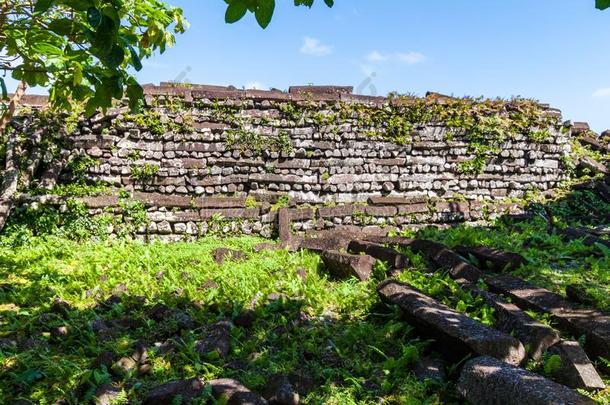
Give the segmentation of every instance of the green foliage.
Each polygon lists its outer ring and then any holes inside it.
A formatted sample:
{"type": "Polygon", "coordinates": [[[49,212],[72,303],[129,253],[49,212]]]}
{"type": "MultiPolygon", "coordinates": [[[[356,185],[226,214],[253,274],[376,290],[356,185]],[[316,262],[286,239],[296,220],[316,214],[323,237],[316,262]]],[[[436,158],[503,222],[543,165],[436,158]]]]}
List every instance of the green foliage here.
{"type": "Polygon", "coordinates": [[[606,10],[604,9],[610,8],[610,0],[596,0],[596,8],[602,10],[606,10]]]}
{"type": "Polygon", "coordinates": [[[556,354],[552,355],[546,355],[544,359],[543,366],[544,374],[548,376],[553,376],[560,371],[562,365],[562,361],[561,356],[556,354]]]}
{"type": "MultiPolygon", "coordinates": [[[[65,0],[64,1],[46,0],[31,1],[11,0],[6,7],[0,8],[0,31],[7,35],[0,36],[0,69],[9,69],[14,79],[26,82],[30,86],[49,86],[50,100],[53,106],[59,109],[70,109],[73,103],[86,102],[86,113],[90,114],[98,108],[110,108],[113,99],[120,99],[126,94],[133,109],[137,108],[142,100],[143,90],[129,70],[142,68],[141,59],[149,57],[156,51],[162,52],[174,43],[174,33],[184,33],[186,23],[179,8],[170,7],[160,0],[124,1],[65,0]]],[[[3,80],[1,93],[5,93],[3,80]]]]}
{"type": "Polygon", "coordinates": [[[160,169],[159,165],[146,162],[141,164],[133,163],[129,166],[131,171],[130,177],[135,180],[141,182],[148,182],[153,181],[160,169]]]}
{"type": "Polygon", "coordinates": [[[89,169],[93,166],[99,164],[99,161],[90,157],[89,155],[83,154],[79,154],[72,159],[67,163],[67,167],[72,173],[72,177],[76,183],[80,184],[84,183],[89,169]]]}
{"type": "Polygon", "coordinates": [[[272,212],[273,211],[277,211],[282,208],[287,208],[290,206],[290,202],[291,200],[289,195],[283,195],[278,198],[278,199],[271,207],[272,212]]]}
{"type": "Polygon", "coordinates": [[[19,397],[42,403],[53,403],[61,398],[71,403],[87,403],[83,396],[112,379],[122,387],[129,402],[137,403],[154,386],[179,378],[236,378],[260,393],[274,374],[300,374],[312,379],[312,391],[302,393],[302,403],[408,403],[439,402],[439,397],[452,398],[451,394],[418,382],[409,368],[427,346],[393,308],[378,304],[375,288],[379,279],[364,284],[354,280],[334,281],[327,278],[317,255],[306,252],[290,253],[285,250],[255,252],[254,247],[263,240],[254,238],[222,239],[208,238],[197,243],[145,244],[121,240],[102,242],[74,242],[56,237],[32,238],[27,246],[16,248],[0,245],[0,276],[3,280],[0,296],[12,305],[1,305],[3,319],[0,334],[39,338],[48,344],[48,349],[4,346],[2,350],[4,372],[0,374],[0,393],[9,404],[19,397]],[[245,306],[255,311],[256,319],[252,328],[237,327],[232,330],[229,359],[199,356],[193,349],[195,341],[202,338],[201,327],[219,319],[234,318],[245,306]],[[91,363],[103,351],[110,351],[119,356],[131,356],[136,341],[147,344],[151,374],[115,376],[103,367],[92,369],[91,363]],[[171,314],[157,322],[148,315],[152,307],[160,303],[191,319],[195,327],[178,327],[171,314]],[[245,259],[217,264],[213,259],[212,251],[220,246],[245,252],[245,259]],[[95,319],[109,325],[127,322],[134,327],[121,328],[106,337],[92,331],[91,324],[95,319]],[[60,317],[50,316],[50,306],[55,296],[70,302],[71,308],[60,317]],[[47,337],[49,328],[66,324],[71,332],[66,339],[56,340],[47,337]],[[168,341],[174,348],[167,354],[154,347],[154,341],[168,341]],[[119,303],[108,306],[99,303],[123,290],[119,303]],[[201,287],[213,280],[219,288],[201,287]],[[299,277],[297,269],[305,269],[307,278],[299,277]],[[239,362],[239,368],[227,367],[229,361],[239,362]],[[280,299],[266,299],[271,293],[280,294],[280,299]]]}
{"type": "Polygon", "coordinates": [[[293,151],[293,146],[288,132],[284,130],[279,130],[276,134],[270,135],[263,134],[257,131],[243,129],[242,127],[235,129],[230,129],[226,131],[226,143],[228,148],[233,149],[249,150],[258,155],[264,151],[290,153],[293,151]]]}
{"type": "MultiPolygon", "coordinates": [[[[248,11],[254,14],[257,22],[263,29],[267,27],[271,21],[275,8],[275,0],[225,0],[227,7],[225,15],[225,21],[228,23],[235,23],[245,16],[248,11]]],[[[314,0],[295,0],[294,2],[295,6],[301,6],[312,7],[314,0]]],[[[329,7],[333,6],[335,0],[324,0],[325,4],[329,7]]]]}

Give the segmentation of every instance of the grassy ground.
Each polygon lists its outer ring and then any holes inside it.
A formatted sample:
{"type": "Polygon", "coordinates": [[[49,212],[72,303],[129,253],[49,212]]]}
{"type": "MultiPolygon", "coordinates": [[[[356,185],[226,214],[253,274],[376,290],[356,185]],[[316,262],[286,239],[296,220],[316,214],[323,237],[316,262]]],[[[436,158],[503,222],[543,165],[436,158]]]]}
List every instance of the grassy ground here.
{"type": "MultiPolygon", "coordinates": [[[[278,375],[290,375],[298,382],[304,403],[353,404],[393,403],[408,404],[459,403],[451,383],[418,382],[410,368],[432,346],[401,319],[395,308],[380,303],[374,289],[385,276],[384,264],[378,264],[371,282],[329,280],[317,256],[307,252],[290,253],[282,250],[255,252],[254,246],[262,240],[254,238],[206,239],[196,243],[148,244],[125,241],[74,242],[63,236],[24,237],[21,232],[18,245],[11,234],[0,239],[0,402],[12,403],[18,398],[49,404],[63,398],[69,404],[86,403],[98,387],[114,380],[123,389],[123,402],[138,403],[150,388],[173,379],[197,376],[208,378],[233,377],[259,393],[278,375]],[[253,309],[256,318],[251,327],[238,326],[231,330],[231,350],[226,359],[213,353],[202,356],[195,351],[195,340],[202,338],[202,327],[218,320],[235,319],[246,309],[253,309]],[[137,343],[148,345],[151,369],[147,374],[125,373],[91,364],[102,352],[111,351],[118,357],[131,355],[137,343]],[[218,265],[212,258],[213,249],[227,247],[245,252],[246,258],[218,265]],[[160,303],[168,306],[170,312],[157,322],[151,314],[160,303]],[[59,297],[71,305],[67,311],[57,311],[52,304],[59,297]],[[101,320],[113,330],[108,335],[94,331],[101,320]],[[68,335],[58,338],[50,332],[60,326],[68,327],[68,335]],[[155,343],[170,343],[174,349],[168,352],[155,348],[155,343]]],[[[567,243],[547,233],[545,220],[537,219],[517,224],[497,223],[489,227],[427,228],[416,235],[451,245],[484,245],[521,253],[529,262],[515,273],[562,294],[567,283],[583,284],[601,309],[610,310],[610,253],[602,245],[588,247],[577,241],[567,243]]],[[[464,292],[443,273],[431,274],[422,258],[408,252],[414,268],[398,276],[447,304],[487,324],[494,324],[494,311],[464,292]]],[[[576,210],[567,199],[554,207],[560,221],[568,222],[576,210]]],[[[610,404],[610,389],[594,396],[599,403],[610,404]]]]}

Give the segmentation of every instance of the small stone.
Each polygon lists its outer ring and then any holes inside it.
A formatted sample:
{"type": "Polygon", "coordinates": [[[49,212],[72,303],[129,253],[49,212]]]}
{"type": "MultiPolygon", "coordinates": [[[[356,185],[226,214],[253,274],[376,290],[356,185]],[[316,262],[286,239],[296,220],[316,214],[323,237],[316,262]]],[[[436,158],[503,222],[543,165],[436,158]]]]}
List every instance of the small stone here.
{"type": "Polygon", "coordinates": [[[249,309],[247,309],[242,311],[235,317],[234,322],[236,326],[246,328],[251,328],[254,323],[256,319],[256,311],[249,309]]]}
{"type": "Polygon", "coordinates": [[[203,337],[195,342],[195,349],[203,358],[211,352],[216,351],[220,357],[225,358],[227,357],[230,351],[231,337],[230,331],[233,326],[231,322],[227,321],[219,321],[205,327],[202,333],[203,337]]]}
{"type": "Polygon", "coordinates": [[[446,366],[445,362],[441,359],[422,356],[416,362],[413,370],[418,380],[423,381],[430,380],[438,382],[444,382],[446,378],[445,368],[446,366]]]}
{"type": "Polygon", "coordinates": [[[93,360],[90,367],[93,369],[97,369],[102,367],[103,366],[109,369],[111,368],[115,360],[115,354],[109,351],[103,351],[105,352],[100,353],[97,358],[93,360]]]}
{"type": "Polygon", "coordinates": [[[213,251],[212,254],[216,263],[220,265],[224,264],[224,262],[228,260],[232,260],[236,261],[245,258],[245,254],[242,252],[226,248],[218,248],[213,251]]]}
{"type": "Polygon", "coordinates": [[[67,326],[59,326],[61,327],[56,327],[51,329],[50,332],[51,338],[55,339],[56,340],[60,340],[68,336],[69,332],[69,330],[67,326]]]}
{"type": "Polygon", "coordinates": [[[224,379],[217,379],[209,381],[208,383],[212,388],[212,393],[217,401],[231,405],[236,405],[241,404],[246,405],[265,405],[269,403],[266,400],[258,394],[251,391],[238,381],[233,379],[222,378],[224,379]]]}
{"type": "Polygon", "coordinates": [[[287,376],[277,376],[267,383],[269,387],[267,398],[270,405],[298,405],[300,402],[300,397],[287,376]]]}
{"type": "Polygon", "coordinates": [[[112,367],[112,371],[119,376],[123,376],[128,374],[133,371],[137,368],[137,362],[130,357],[123,357],[117,361],[112,367]]]}
{"type": "Polygon", "coordinates": [[[121,393],[121,389],[115,385],[111,384],[105,384],[98,387],[95,392],[94,397],[94,401],[95,405],[111,405],[115,403],[121,393]]]}
{"type": "Polygon", "coordinates": [[[143,401],[143,405],[174,405],[176,397],[180,397],[182,403],[188,403],[202,394],[205,386],[203,379],[197,378],[193,378],[186,380],[174,380],[161,385],[154,388],[146,394],[143,401]]]}

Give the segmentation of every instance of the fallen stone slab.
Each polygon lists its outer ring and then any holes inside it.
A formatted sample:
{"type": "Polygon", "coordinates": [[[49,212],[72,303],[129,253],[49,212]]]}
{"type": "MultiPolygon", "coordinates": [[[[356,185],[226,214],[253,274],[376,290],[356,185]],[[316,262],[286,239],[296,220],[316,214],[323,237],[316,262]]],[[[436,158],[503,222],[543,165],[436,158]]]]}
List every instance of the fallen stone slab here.
{"type": "Polygon", "coordinates": [[[509,271],[515,270],[527,262],[525,258],[519,254],[481,246],[479,247],[467,247],[461,246],[456,248],[456,252],[466,257],[470,255],[476,258],[480,266],[482,267],[496,272],[509,271]]]}
{"type": "Polygon", "coordinates": [[[550,291],[533,285],[517,277],[506,274],[484,280],[491,290],[490,291],[509,296],[516,305],[522,308],[551,314],[561,327],[578,337],[586,335],[584,350],[592,357],[598,357],[610,358],[610,315],[594,309],[581,309],[561,296],[550,291]]]}
{"type": "Polygon", "coordinates": [[[592,246],[598,243],[610,248],[610,241],[605,240],[598,237],[590,233],[586,230],[581,228],[575,228],[569,227],[560,231],[563,239],[567,241],[571,241],[575,240],[582,239],[583,244],[587,246],[592,246]]]}
{"type": "Polygon", "coordinates": [[[458,392],[471,404],[499,405],[547,405],[551,404],[562,405],[594,405],[593,400],[583,396],[567,387],[549,380],[537,374],[509,365],[491,357],[484,356],[472,359],[466,362],[461,372],[457,387],[458,392]]]}
{"type": "Polygon", "coordinates": [[[448,270],[450,277],[457,281],[465,281],[469,283],[475,283],[484,276],[481,271],[467,261],[461,256],[446,246],[440,243],[428,240],[397,237],[381,237],[369,236],[364,239],[372,242],[389,244],[411,249],[413,252],[422,254],[439,268],[448,270]]]}
{"type": "Polygon", "coordinates": [[[143,405],[173,405],[176,397],[180,396],[181,403],[188,403],[195,398],[203,394],[205,385],[204,381],[199,378],[193,378],[186,380],[174,380],[153,388],[145,397],[143,401],[143,405]]]}
{"type": "Polygon", "coordinates": [[[558,355],[561,359],[561,368],[552,376],[556,381],[569,387],[590,390],[605,389],[605,384],[595,369],[593,365],[584,351],[576,341],[561,341],[549,349],[549,353],[558,355]]]}
{"type": "Polygon", "coordinates": [[[263,397],[256,393],[251,391],[238,381],[233,379],[223,378],[209,381],[207,384],[212,387],[212,393],[216,400],[221,403],[225,403],[228,405],[236,405],[241,404],[246,405],[266,405],[268,403],[263,397]]]}
{"type": "Polygon", "coordinates": [[[491,292],[475,289],[470,292],[475,296],[479,296],[490,306],[495,310],[494,315],[496,319],[495,328],[503,332],[511,334],[520,340],[524,345],[529,356],[537,361],[541,360],[543,354],[547,349],[560,341],[560,337],[557,331],[531,317],[514,304],[508,302],[503,298],[491,292]]]}
{"type": "Polygon", "coordinates": [[[491,356],[514,365],[520,364],[525,359],[525,350],[522,344],[515,338],[505,333],[489,327],[463,314],[457,312],[416,290],[406,284],[395,280],[390,279],[381,283],[377,289],[383,301],[399,306],[407,318],[419,327],[421,331],[430,333],[442,343],[445,348],[449,348],[453,356],[462,356],[469,353],[491,356]]]}
{"type": "Polygon", "coordinates": [[[458,254],[444,245],[436,242],[425,240],[415,240],[408,245],[413,251],[423,253],[427,258],[435,263],[439,268],[448,270],[450,277],[456,280],[463,279],[474,284],[483,277],[482,272],[477,268],[471,264],[458,254]]]}
{"type": "Polygon", "coordinates": [[[406,269],[409,265],[409,258],[395,250],[376,243],[361,241],[351,241],[348,246],[348,251],[357,254],[363,253],[385,262],[388,263],[391,268],[396,269],[406,269]]]}
{"type": "Polygon", "coordinates": [[[322,252],[321,257],[327,270],[335,277],[342,278],[355,277],[362,281],[368,280],[370,278],[375,260],[373,257],[366,255],[356,255],[344,253],[337,251],[331,250],[322,252]]]}

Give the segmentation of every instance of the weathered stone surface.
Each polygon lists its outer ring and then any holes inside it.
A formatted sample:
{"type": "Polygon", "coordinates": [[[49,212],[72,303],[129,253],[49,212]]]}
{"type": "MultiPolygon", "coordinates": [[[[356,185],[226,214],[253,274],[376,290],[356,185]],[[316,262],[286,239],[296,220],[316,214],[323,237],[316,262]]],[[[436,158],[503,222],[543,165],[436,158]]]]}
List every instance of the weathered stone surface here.
{"type": "Polygon", "coordinates": [[[105,384],[98,387],[95,392],[94,396],[93,401],[96,405],[112,405],[118,398],[121,392],[120,388],[115,385],[109,384],[105,384]]]}
{"type": "Polygon", "coordinates": [[[208,383],[212,388],[212,393],[217,400],[228,405],[266,405],[268,402],[258,394],[251,391],[238,381],[233,379],[222,378],[209,381],[208,383]]]}
{"type": "Polygon", "coordinates": [[[560,231],[560,232],[565,241],[570,241],[577,240],[581,239],[583,243],[588,246],[592,246],[598,243],[610,248],[610,241],[605,240],[593,235],[584,229],[578,228],[569,227],[560,231]]]}
{"type": "Polygon", "coordinates": [[[362,281],[369,280],[375,260],[373,257],[366,255],[355,255],[344,253],[337,251],[331,250],[322,252],[321,256],[327,270],[335,277],[340,278],[355,277],[362,281]]]}
{"type": "Polygon", "coordinates": [[[406,269],[409,265],[409,259],[404,255],[391,248],[388,248],[382,245],[370,242],[356,241],[349,242],[348,249],[351,253],[358,254],[364,253],[365,254],[387,263],[394,269],[406,269]]]}
{"type": "Polygon", "coordinates": [[[462,247],[456,247],[456,252],[466,257],[470,255],[474,256],[478,261],[481,267],[489,269],[498,272],[515,270],[526,263],[526,259],[519,254],[486,247],[482,246],[478,247],[462,247]]]}
{"type": "Polygon", "coordinates": [[[448,270],[451,277],[457,280],[462,279],[472,283],[476,283],[483,276],[480,270],[473,266],[462,258],[459,254],[451,250],[444,245],[436,242],[425,240],[414,240],[412,241],[406,241],[405,245],[414,251],[423,253],[427,258],[435,263],[438,267],[448,270]]]}
{"type": "Polygon", "coordinates": [[[575,284],[568,284],[565,289],[567,298],[575,303],[582,304],[590,306],[595,306],[596,302],[595,298],[589,294],[587,292],[582,286],[575,284]]]}
{"type": "Polygon", "coordinates": [[[488,305],[495,309],[494,315],[496,320],[495,328],[501,331],[512,335],[519,339],[524,345],[529,356],[538,361],[542,358],[543,353],[550,347],[560,341],[559,334],[553,329],[548,326],[537,321],[528,315],[515,305],[508,302],[500,296],[487,291],[475,289],[470,291],[474,295],[482,297],[488,305]]]}
{"type": "Polygon", "coordinates": [[[446,380],[446,364],[442,359],[438,358],[433,358],[425,356],[421,356],[417,361],[414,366],[413,371],[418,379],[423,382],[427,380],[435,381],[441,383],[446,380]]]}
{"type": "Polygon", "coordinates": [[[268,393],[266,397],[270,405],[298,405],[300,402],[300,396],[287,376],[276,376],[268,382],[268,393]]]}
{"type": "Polygon", "coordinates": [[[238,261],[243,259],[247,256],[243,252],[231,249],[225,248],[216,248],[212,253],[214,260],[217,264],[221,265],[225,263],[225,261],[238,261]]]}
{"type": "Polygon", "coordinates": [[[193,378],[186,380],[174,380],[161,385],[154,388],[146,394],[143,401],[143,405],[173,405],[175,397],[180,396],[182,403],[187,403],[202,394],[205,386],[203,379],[197,378],[193,378]]]}
{"type": "Polygon", "coordinates": [[[558,322],[560,326],[566,329],[576,336],[586,335],[585,351],[591,356],[595,357],[599,356],[610,359],[610,316],[597,310],[589,309],[582,309],[567,301],[562,297],[547,290],[530,284],[519,278],[509,275],[500,275],[486,280],[486,283],[492,291],[509,296],[515,304],[522,308],[526,308],[551,314],[558,322]]]}
{"type": "Polygon", "coordinates": [[[466,362],[461,372],[457,388],[461,395],[471,404],[502,405],[547,405],[551,404],[580,405],[594,405],[593,401],[564,386],[546,379],[541,376],[499,361],[491,357],[484,356],[475,358],[466,362]]]}
{"type": "Polygon", "coordinates": [[[385,281],[378,286],[378,292],[383,300],[399,306],[407,318],[419,326],[419,330],[430,333],[440,341],[446,349],[450,347],[453,355],[458,356],[467,353],[475,353],[481,355],[488,355],[514,365],[520,364],[525,357],[525,350],[522,344],[516,339],[509,335],[489,327],[463,314],[457,312],[403,283],[391,279],[385,281]]]}
{"type": "Polygon", "coordinates": [[[549,352],[560,356],[561,360],[561,368],[552,377],[558,382],[572,388],[580,388],[590,390],[604,389],[605,385],[586,354],[577,342],[573,341],[561,341],[550,348],[549,352]]]}
{"type": "Polygon", "coordinates": [[[230,351],[231,339],[230,331],[233,326],[231,322],[227,321],[219,321],[207,326],[206,326],[201,334],[203,337],[195,342],[195,350],[203,357],[207,356],[210,352],[216,351],[220,357],[225,358],[227,357],[230,351]]]}

